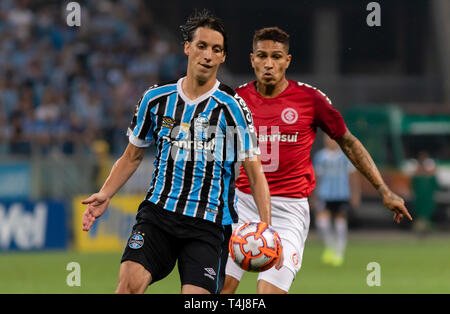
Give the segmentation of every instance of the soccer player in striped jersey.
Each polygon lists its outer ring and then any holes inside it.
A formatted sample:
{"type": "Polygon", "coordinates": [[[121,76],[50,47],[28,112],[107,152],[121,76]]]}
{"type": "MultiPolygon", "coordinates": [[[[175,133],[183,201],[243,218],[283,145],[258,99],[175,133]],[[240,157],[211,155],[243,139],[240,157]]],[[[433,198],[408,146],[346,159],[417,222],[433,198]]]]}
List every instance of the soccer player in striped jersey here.
{"type": "MultiPolygon", "coordinates": [[[[404,205],[404,200],[392,192],[386,185],[370,155],[361,143],[348,130],[340,113],[334,108],[326,95],[310,85],[293,81],[286,78],[286,72],[292,57],[289,53],[289,35],[277,27],[256,30],[253,40],[253,51],[249,57],[257,79],[238,88],[237,93],[245,100],[253,115],[254,123],[257,129],[263,167],[269,186],[271,197],[272,226],[280,235],[283,245],[284,262],[282,267],[272,268],[258,274],[257,293],[287,293],[301,265],[304,246],[309,228],[310,219],[308,199],[315,186],[315,179],[310,153],[318,127],[337,142],[352,163],[372,184],[379,192],[385,206],[394,213],[394,218],[398,223],[405,216],[412,219],[404,205]]],[[[242,167],[236,183],[237,188],[239,219],[243,221],[253,221],[258,219],[256,205],[251,198],[248,174],[242,167]]],[[[225,286],[222,293],[234,293],[244,272],[232,262],[227,263],[225,286]]]]}
{"type": "Polygon", "coordinates": [[[316,225],[318,230],[321,235],[325,245],[325,249],[322,255],[322,262],[335,266],[341,266],[344,260],[344,255],[347,242],[347,217],[350,207],[355,208],[359,207],[361,193],[360,192],[359,178],[356,169],[350,162],[340,148],[338,144],[324,133],[324,148],[320,150],[315,154],[313,162],[315,172],[317,180],[317,185],[315,193],[316,225]]]}
{"type": "Polygon", "coordinates": [[[225,276],[224,269],[228,254],[228,243],[231,232],[231,224],[237,221],[234,165],[240,159],[249,176],[254,197],[262,220],[270,224],[270,195],[259,157],[259,151],[251,114],[245,102],[230,88],[220,83],[216,78],[218,67],[225,61],[227,49],[227,39],[222,22],[207,11],[194,13],[181,28],[184,38],[184,53],[188,56],[187,75],[176,81],[153,86],[143,94],[128,131],[129,144],[121,158],[116,162],[102,188],[83,202],[88,205],[83,217],[83,229],[87,231],[95,221],[106,209],[111,198],[137,169],[144,155],[145,149],[154,141],[156,148],[155,168],[146,197],[139,207],[135,224],[122,257],[116,293],[143,293],[149,284],[162,279],[167,276],[178,262],[182,293],[217,293],[221,291],[225,276]]]}

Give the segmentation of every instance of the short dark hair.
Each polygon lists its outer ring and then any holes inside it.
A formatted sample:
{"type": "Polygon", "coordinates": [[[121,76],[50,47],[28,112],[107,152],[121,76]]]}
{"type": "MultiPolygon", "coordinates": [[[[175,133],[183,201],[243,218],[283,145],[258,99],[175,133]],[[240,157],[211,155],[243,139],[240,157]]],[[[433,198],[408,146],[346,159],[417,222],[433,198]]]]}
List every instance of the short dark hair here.
{"type": "Polygon", "coordinates": [[[287,51],[289,51],[289,46],[290,36],[284,31],[278,27],[267,27],[255,31],[255,33],[253,39],[253,46],[255,46],[257,42],[264,40],[270,40],[281,43],[287,48],[287,51]]]}
{"type": "Polygon", "coordinates": [[[224,26],[223,21],[219,18],[215,16],[208,10],[204,9],[205,10],[199,11],[195,10],[193,14],[188,18],[185,24],[180,26],[184,42],[192,42],[193,37],[195,32],[197,28],[202,27],[209,28],[218,32],[221,33],[224,39],[224,43],[223,50],[226,55],[228,50],[227,43],[227,37],[224,26]]]}

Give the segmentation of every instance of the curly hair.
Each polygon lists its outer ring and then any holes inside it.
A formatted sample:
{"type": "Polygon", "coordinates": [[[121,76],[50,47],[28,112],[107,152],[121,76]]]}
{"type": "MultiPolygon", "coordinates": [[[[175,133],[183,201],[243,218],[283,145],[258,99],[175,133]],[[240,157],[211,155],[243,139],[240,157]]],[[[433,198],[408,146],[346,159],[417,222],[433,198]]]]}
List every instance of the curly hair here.
{"type": "Polygon", "coordinates": [[[209,28],[218,32],[222,34],[224,41],[223,49],[225,54],[227,54],[227,37],[224,26],[223,21],[219,18],[215,16],[209,11],[205,9],[199,12],[196,9],[193,14],[188,18],[185,24],[180,26],[180,28],[184,42],[192,42],[193,37],[195,32],[197,28],[202,27],[209,28]]]}

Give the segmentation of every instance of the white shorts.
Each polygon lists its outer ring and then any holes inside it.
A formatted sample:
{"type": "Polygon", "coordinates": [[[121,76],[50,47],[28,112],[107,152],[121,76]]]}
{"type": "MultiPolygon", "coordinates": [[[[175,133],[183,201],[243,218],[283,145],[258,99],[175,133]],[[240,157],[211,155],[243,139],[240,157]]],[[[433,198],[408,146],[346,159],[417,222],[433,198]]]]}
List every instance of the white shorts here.
{"type": "MultiPolygon", "coordinates": [[[[300,271],[305,243],[309,229],[310,221],[309,204],[307,198],[288,198],[271,196],[271,203],[272,226],[277,232],[282,240],[284,261],[282,269],[278,270],[273,267],[266,271],[259,273],[258,280],[263,280],[268,282],[287,292],[288,292],[297,272],[300,271]]],[[[259,213],[252,195],[237,190],[236,194],[238,198],[237,204],[237,208],[239,216],[239,223],[233,225],[233,229],[243,222],[254,221],[260,221],[259,213]]],[[[226,274],[240,280],[245,271],[232,261],[230,256],[226,266],[226,274]]]]}

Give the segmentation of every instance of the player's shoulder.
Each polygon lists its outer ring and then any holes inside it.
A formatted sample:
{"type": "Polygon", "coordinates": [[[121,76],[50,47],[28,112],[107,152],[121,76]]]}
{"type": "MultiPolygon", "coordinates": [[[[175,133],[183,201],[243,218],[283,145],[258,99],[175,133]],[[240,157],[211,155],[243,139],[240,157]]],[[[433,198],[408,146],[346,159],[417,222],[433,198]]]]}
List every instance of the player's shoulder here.
{"type": "Polygon", "coordinates": [[[235,90],[237,93],[244,93],[250,91],[253,82],[249,82],[245,83],[237,87],[235,90]]]}
{"type": "Polygon", "coordinates": [[[325,95],[320,89],[314,86],[307,83],[298,81],[294,81],[290,80],[291,84],[293,85],[296,90],[302,91],[311,95],[314,96],[318,94],[325,95]]]}
{"type": "Polygon", "coordinates": [[[221,103],[231,115],[244,115],[250,125],[252,124],[251,112],[243,98],[232,88],[224,84],[220,84],[217,90],[213,95],[219,103],[221,103]]]}
{"type": "Polygon", "coordinates": [[[291,81],[297,90],[307,94],[315,100],[321,102],[326,102],[330,104],[331,105],[332,103],[328,96],[321,90],[318,88],[314,86],[307,83],[296,81],[291,81]]]}
{"type": "Polygon", "coordinates": [[[218,87],[218,91],[223,94],[230,97],[234,97],[236,94],[235,90],[229,86],[223,83],[220,83],[218,87]]]}
{"type": "Polygon", "coordinates": [[[229,86],[222,83],[220,83],[215,94],[214,94],[222,104],[225,104],[229,106],[246,106],[244,101],[243,100],[234,89],[229,86]]]}
{"type": "Polygon", "coordinates": [[[154,98],[155,97],[162,96],[175,92],[177,89],[177,80],[173,80],[171,81],[162,82],[152,85],[147,88],[143,94],[143,98],[148,97],[154,98]]]}

